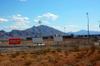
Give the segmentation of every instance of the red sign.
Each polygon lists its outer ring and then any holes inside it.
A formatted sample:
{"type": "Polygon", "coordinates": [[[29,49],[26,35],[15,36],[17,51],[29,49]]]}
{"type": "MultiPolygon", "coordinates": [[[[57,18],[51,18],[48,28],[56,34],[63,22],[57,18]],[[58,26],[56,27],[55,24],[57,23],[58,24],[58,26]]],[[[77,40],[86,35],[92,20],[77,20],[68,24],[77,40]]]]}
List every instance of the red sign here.
{"type": "Polygon", "coordinates": [[[21,44],[21,39],[19,38],[10,38],[9,40],[9,44],[21,44]]]}

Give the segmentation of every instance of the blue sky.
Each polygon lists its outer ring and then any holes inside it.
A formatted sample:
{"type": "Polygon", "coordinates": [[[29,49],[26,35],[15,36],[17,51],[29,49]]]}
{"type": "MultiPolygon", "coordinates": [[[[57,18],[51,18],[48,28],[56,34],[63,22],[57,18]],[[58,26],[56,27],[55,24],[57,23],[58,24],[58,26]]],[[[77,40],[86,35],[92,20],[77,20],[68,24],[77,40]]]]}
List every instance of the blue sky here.
{"type": "Polygon", "coordinates": [[[32,27],[34,25],[39,25],[38,22],[40,19],[43,25],[47,25],[55,28],[65,32],[69,32],[73,31],[73,32],[81,30],[87,30],[87,23],[86,12],[90,13],[89,14],[90,22],[90,30],[96,31],[100,31],[100,29],[98,25],[100,24],[100,0],[0,0],[0,30],[10,31],[14,29],[22,30],[32,27]]]}

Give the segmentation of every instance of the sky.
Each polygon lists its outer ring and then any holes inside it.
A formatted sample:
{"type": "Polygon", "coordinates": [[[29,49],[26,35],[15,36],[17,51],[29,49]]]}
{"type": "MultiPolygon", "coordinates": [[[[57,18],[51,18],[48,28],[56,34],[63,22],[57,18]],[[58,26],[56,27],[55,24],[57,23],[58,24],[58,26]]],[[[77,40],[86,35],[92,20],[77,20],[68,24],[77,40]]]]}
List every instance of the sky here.
{"type": "Polygon", "coordinates": [[[95,31],[100,31],[99,25],[100,23],[100,0],[0,0],[0,30],[4,30],[8,32],[12,30],[23,30],[33,27],[31,26],[36,26],[40,25],[39,22],[40,21],[41,21],[41,25],[46,25],[57,29],[65,32],[76,32],[80,30],[87,30],[87,17],[86,13],[88,12],[89,16],[90,28],[90,30],[95,31]]]}

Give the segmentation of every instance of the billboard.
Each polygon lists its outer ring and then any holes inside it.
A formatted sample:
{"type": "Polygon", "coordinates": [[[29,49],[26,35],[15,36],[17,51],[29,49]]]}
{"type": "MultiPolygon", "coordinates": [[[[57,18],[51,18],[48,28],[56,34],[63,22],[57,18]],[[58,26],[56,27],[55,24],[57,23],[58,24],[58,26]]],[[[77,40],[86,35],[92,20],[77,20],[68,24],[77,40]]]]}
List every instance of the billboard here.
{"type": "Polygon", "coordinates": [[[32,38],[33,43],[43,43],[43,39],[41,38],[32,38]]]}
{"type": "Polygon", "coordinates": [[[9,44],[13,45],[17,44],[21,44],[21,39],[19,38],[9,38],[9,44]]]}
{"type": "Polygon", "coordinates": [[[57,37],[54,37],[54,41],[63,41],[63,37],[61,36],[57,37]]]}

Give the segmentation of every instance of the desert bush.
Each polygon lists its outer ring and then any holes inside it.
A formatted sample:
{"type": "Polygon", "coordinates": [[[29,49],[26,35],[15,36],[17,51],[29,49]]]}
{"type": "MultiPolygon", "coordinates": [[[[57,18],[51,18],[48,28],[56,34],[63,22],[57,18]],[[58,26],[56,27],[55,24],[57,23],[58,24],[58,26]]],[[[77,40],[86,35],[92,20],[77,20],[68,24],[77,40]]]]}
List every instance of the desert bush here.
{"type": "Polygon", "coordinates": [[[57,52],[61,52],[63,50],[61,48],[57,48],[56,50],[57,52]]]}
{"type": "Polygon", "coordinates": [[[55,58],[48,56],[48,62],[53,63],[53,64],[57,63],[57,60],[55,58]]]}
{"type": "Polygon", "coordinates": [[[24,66],[30,66],[32,62],[28,61],[26,62],[25,62],[24,66]]]}
{"type": "Polygon", "coordinates": [[[92,41],[97,42],[99,40],[97,39],[99,38],[95,37],[91,39],[92,41]]]}
{"type": "Polygon", "coordinates": [[[18,52],[11,54],[11,58],[15,58],[19,55],[21,54],[18,52]]]}
{"type": "Polygon", "coordinates": [[[48,49],[39,50],[34,52],[37,56],[38,55],[44,54],[44,56],[47,52],[51,52],[50,51],[49,47],[48,49]]]}
{"type": "Polygon", "coordinates": [[[55,50],[51,50],[52,53],[56,53],[56,51],[55,50]]]}
{"type": "Polygon", "coordinates": [[[68,55],[68,51],[64,51],[64,53],[67,57],[68,55]]]}

